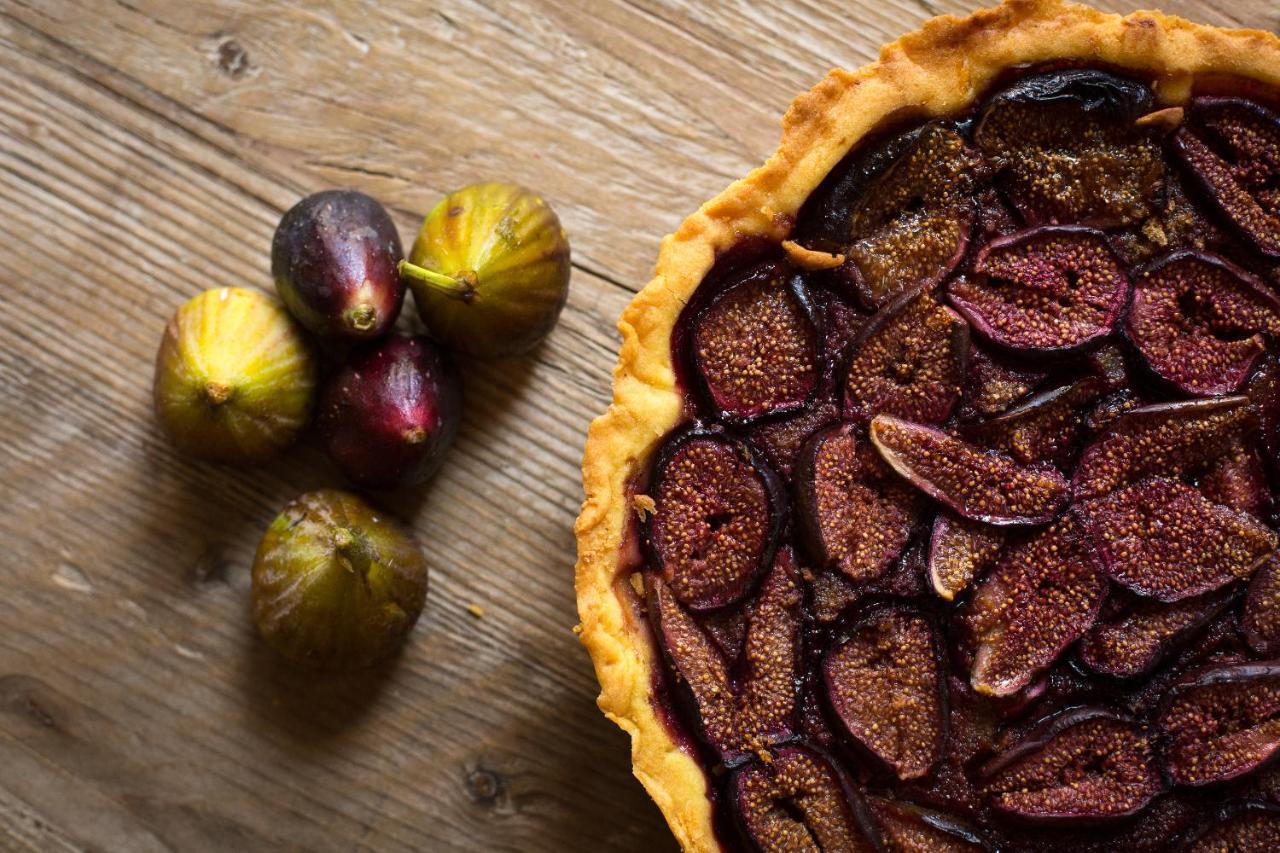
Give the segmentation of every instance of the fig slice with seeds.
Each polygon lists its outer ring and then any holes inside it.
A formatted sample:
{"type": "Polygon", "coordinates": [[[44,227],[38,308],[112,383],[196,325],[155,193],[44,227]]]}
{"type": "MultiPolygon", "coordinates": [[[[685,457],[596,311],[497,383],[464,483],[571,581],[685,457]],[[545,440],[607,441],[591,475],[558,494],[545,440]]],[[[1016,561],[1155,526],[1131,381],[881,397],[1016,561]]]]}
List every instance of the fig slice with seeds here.
{"type": "Polygon", "coordinates": [[[1173,783],[1196,786],[1228,781],[1252,772],[1272,759],[1280,749],[1280,661],[1243,663],[1201,669],[1169,689],[1159,719],[1159,725],[1167,738],[1164,757],[1165,770],[1173,783]]]}
{"type": "Polygon", "coordinates": [[[751,764],[737,771],[730,783],[730,795],[740,831],[752,846],[763,853],[790,851],[797,853],[873,853],[881,848],[861,796],[829,757],[814,747],[790,744],[776,749],[767,763],[751,764]]]}
{"type": "Polygon", "coordinates": [[[1038,524],[1048,522],[1066,506],[1070,495],[1067,483],[1057,471],[1047,466],[1023,467],[1005,456],[987,452],[933,428],[880,414],[872,420],[870,434],[872,442],[888,464],[909,482],[963,517],[993,525],[1038,524]]]}
{"type": "Polygon", "coordinates": [[[851,213],[849,257],[855,270],[858,294],[868,309],[881,307],[899,293],[937,284],[960,262],[967,246],[976,211],[972,194],[983,171],[981,157],[967,146],[959,132],[933,123],[920,129],[910,147],[871,184],[851,213]]]}
{"type": "Polygon", "coordinates": [[[1271,506],[1270,490],[1263,461],[1256,448],[1250,443],[1238,440],[1213,462],[1200,480],[1200,491],[1211,501],[1238,511],[1261,517],[1271,506]]]}
{"type": "Polygon", "coordinates": [[[886,606],[872,610],[853,627],[848,636],[825,655],[822,664],[822,675],[830,707],[845,733],[901,780],[917,779],[926,775],[941,757],[945,735],[945,676],[941,668],[941,650],[932,621],[922,613],[903,607],[886,606]]]}
{"type": "Polygon", "coordinates": [[[784,495],[778,478],[748,445],[732,440],[717,430],[695,427],[673,437],[659,453],[652,493],[656,509],[648,522],[647,541],[651,559],[678,599],[693,610],[705,610],[727,605],[744,597],[770,562],[781,531],[784,495]]]}
{"type": "Polygon", "coordinates": [[[970,350],[964,394],[965,406],[978,415],[988,417],[1004,412],[1014,403],[1034,390],[1044,379],[1046,375],[1043,371],[1008,364],[974,345],[970,350]]]}
{"type": "Polygon", "coordinates": [[[940,423],[948,417],[959,398],[964,380],[968,345],[968,326],[953,310],[939,303],[930,290],[902,295],[870,319],[852,345],[844,383],[844,416],[865,421],[877,413],[884,413],[928,423],[940,423]]]}
{"type": "Polygon", "coordinates": [[[766,421],[754,424],[748,430],[748,438],[764,455],[777,472],[785,478],[791,478],[803,445],[818,431],[838,420],[840,412],[836,401],[828,396],[814,401],[812,405],[800,413],[780,420],[766,421]]]}
{"type": "Polygon", "coordinates": [[[1273,335],[1280,330],[1280,301],[1255,277],[1220,257],[1180,251],[1155,263],[1135,277],[1133,301],[1125,325],[1128,336],[1152,372],[1182,392],[1200,397],[1231,393],[1240,388],[1254,363],[1265,350],[1263,334],[1273,335]]]}
{"type": "Polygon", "coordinates": [[[1186,845],[1179,848],[1180,853],[1247,853],[1280,850],[1280,805],[1255,801],[1242,801],[1228,804],[1218,810],[1212,823],[1188,839],[1186,845]]]}
{"type": "Polygon", "coordinates": [[[1081,662],[1095,672],[1117,678],[1132,678],[1146,673],[1153,669],[1171,647],[1201,628],[1221,612],[1234,597],[1229,589],[1169,604],[1137,598],[1122,606],[1110,618],[1100,619],[1079,642],[1079,657],[1081,662]]]}
{"type": "Polygon", "coordinates": [[[1042,226],[995,239],[980,251],[972,264],[977,277],[952,279],[947,289],[951,304],[970,322],[977,333],[997,346],[1021,353],[1056,354],[1085,349],[1110,334],[1128,299],[1130,281],[1102,232],[1079,226],[1042,226]]]}
{"type": "Polygon", "coordinates": [[[1082,432],[1086,407],[1100,397],[1105,387],[1102,379],[1090,375],[1040,393],[1002,415],[966,428],[962,432],[966,437],[985,446],[1006,453],[1023,464],[1045,461],[1060,463],[1073,456],[1082,432]]]}
{"type": "Polygon", "coordinates": [[[1257,250],[1270,257],[1280,257],[1280,116],[1259,104],[1239,98],[1201,97],[1192,101],[1186,111],[1186,124],[1174,135],[1173,148],[1217,209],[1257,250]]]}
{"type": "Polygon", "coordinates": [[[1015,745],[997,755],[981,769],[990,804],[998,813],[1023,821],[1045,824],[1085,824],[1112,821],[1136,814],[1165,789],[1150,736],[1141,724],[1096,707],[1069,708],[1041,722],[1015,745]]]}
{"type": "Polygon", "coordinates": [[[901,801],[873,797],[868,799],[868,805],[888,850],[909,853],[979,853],[987,849],[981,837],[974,830],[950,816],[901,801]]]}
{"type": "Polygon", "coordinates": [[[961,620],[973,640],[975,649],[970,681],[975,691],[988,696],[1011,696],[1025,687],[1091,626],[1107,593],[1107,584],[1070,515],[1025,541],[1006,549],[996,567],[979,583],[961,620]]]}
{"type": "Polygon", "coordinates": [[[928,567],[931,584],[937,595],[947,601],[951,601],[968,586],[983,571],[995,561],[1006,539],[1000,529],[967,520],[941,511],[935,519],[931,533],[928,557],[928,567]]]}
{"type": "Polygon", "coordinates": [[[1267,354],[1260,362],[1254,375],[1249,382],[1246,391],[1247,396],[1257,413],[1259,425],[1259,441],[1273,468],[1280,466],[1280,359],[1267,354]]]}
{"type": "Polygon", "coordinates": [[[1249,585],[1240,619],[1241,629],[1248,644],[1256,653],[1268,656],[1280,655],[1280,558],[1273,556],[1254,575],[1249,585]]]}
{"type": "Polygon", "coordinates": [[[800,277],[782,263],[769,263],[754,268],[747,276],[716,295],[695,317],[689,337],[690,359],[707,403],[720,419],[736,423],[797,411],[804,407],[818,385],[821,362],[821,343],[815,311],[800,277]]]}
{"type": "Polygon", "coordinates": [[[1105,497],[1075,505],[1075,511],[1087,531],[1105,573],[1117,583],[1139,594],[1168,603],[1206,593],[1247,577],[1278,547],[1276,534],[1253,517],[1210,502],[1194,488],[1165,477],[1154,477],[1118,490],[1105,497]]]}
{"type": "Polygon", "coordinates": [[[856,427],[848,424],[821,431],[801,450],[795,473],[798,518],[810,552],[822,567],[834,566],[852,581],[863,582],[877,579],[899,557],[908,540],[923,503],[916,492],[895,478],[865,440],[858,438],[856,427]]]}

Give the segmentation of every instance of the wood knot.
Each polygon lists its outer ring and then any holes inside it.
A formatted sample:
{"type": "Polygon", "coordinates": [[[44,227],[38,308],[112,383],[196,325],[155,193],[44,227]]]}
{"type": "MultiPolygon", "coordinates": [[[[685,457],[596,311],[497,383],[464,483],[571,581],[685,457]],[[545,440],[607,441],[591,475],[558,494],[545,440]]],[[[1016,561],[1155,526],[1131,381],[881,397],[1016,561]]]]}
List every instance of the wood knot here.
{"type": "Polygon", "coordinates": [[[218,68],[230,77],[237,80],[243,78],[250,68],[250,64],[248,54],[244,47],[233,37],[223,35],[216,36],[215,61],[218,68]]]}
{"type": "Polygon", "coordinates": [[[503,785],[501,777],[496,773],[481,767],[476,767],[467,772],[465,779],[466,792],[472,801],[481,804],[494,804],[502,793],[503,785]]]}

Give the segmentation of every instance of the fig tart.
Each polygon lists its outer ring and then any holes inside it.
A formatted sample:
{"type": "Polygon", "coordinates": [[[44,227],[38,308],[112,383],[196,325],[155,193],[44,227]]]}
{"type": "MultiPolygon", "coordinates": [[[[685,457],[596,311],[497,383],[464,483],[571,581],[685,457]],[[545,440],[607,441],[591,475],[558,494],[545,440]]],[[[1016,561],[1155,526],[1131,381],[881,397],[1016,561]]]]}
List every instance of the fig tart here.
{"type": "Polygon", "coordinates": [[[884,49],[878,62],[853,72],[835,70],[789,108],[779,149],[764,165],[704,205],[662,243],[655,277],[624,311],[612,406],[589,429],[576,582],[582,637],[597,668],[602,711],[631,735],[634,769],[686,851],[1280,850],[1280,538],[1280,40],[1265,32],[1215,29],[1144,11],[1123,18],[1052,0],[1017,0],[967,18],[939,17],[884,49]]]}

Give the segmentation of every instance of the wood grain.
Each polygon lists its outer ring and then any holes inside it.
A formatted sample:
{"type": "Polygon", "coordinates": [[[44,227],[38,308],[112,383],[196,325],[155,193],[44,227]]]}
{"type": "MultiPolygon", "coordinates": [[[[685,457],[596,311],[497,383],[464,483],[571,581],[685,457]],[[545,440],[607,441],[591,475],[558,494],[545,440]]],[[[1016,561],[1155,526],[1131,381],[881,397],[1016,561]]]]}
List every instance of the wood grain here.
{"type": "MultiPolygon", "coordinates": [[[[577,468],[587,422],[606,405],[617,315],[651,270],[658,239],[699,203],[770,153],[786,103],[833,65],[856,66],[927,16],[970,6],[932,0],[855,3],[499,2],[160,0],[0,0],[0,527],[0,848],[20,850],[671,850],[660,816],[630,776],[626,739],[596,712],[591,666],[573,636],[572,524],[580,499],[577,468]],[[208,285],[269,287],[268,246],[277,217],[302,194],[329,186],[358,186],[392,206],[405,239],[443,191],[478,179],[513,179],[538,188],[559,210],[573,241],[575,268],[570,303],[552,339],[527,360],[465,366],[467,417],[449,464],[427,489],[383,501],[412,523],[433,568],[428,608],[402,657],[372,674],[321,680],[281,669],[255,639],[248,613],[248,568],[260,529],[299,491],[338,482],[312,441],[265,468],[244,472],[189,462],[170,451],[149,417],[150,367],[162,325],[177,305],[208,285]]],[[[1215,5],[1189,0],[1166,8],[1210,23],[1277,28],[1280,12],[1262,0],[1215,5]]]]}

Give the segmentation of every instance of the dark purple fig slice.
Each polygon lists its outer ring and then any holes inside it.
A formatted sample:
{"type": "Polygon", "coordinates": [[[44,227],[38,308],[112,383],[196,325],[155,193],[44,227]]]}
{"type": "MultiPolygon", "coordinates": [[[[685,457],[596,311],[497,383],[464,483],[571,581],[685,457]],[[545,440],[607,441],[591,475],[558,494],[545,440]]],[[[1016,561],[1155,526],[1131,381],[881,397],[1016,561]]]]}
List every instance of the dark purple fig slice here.
{"type": "Polygon", "coordinates": [[[747,625],[746,607],[741,606],[723,608],[701,614],[694,619],[715,643],[727,660],[736,660],[740,655],[745,642],[747,625]]]}
{"type": "Polygon", "coordinates": [[[1130,678],[1150,672],[1171,647],[1197,631],[1224,609],[1233,597],[1229,589],[1169,604],[1141,599],[1130,601],[1109,618],[1099,620],[1080,641],[1079,658],[1084,665],[1095,672],[1117,678],[1130,678]]]}
{"type": "Polygon", "coordinates": [[[750,447],[714,430],[695,428],[676,435],[660,452],[652,492],[656,510],[649,521],[648,544],[653,562],[680,602],[695,610],[711,609],[735,602],[747,594],[772,557],[781,530],[784,495],[777,477],[750,447]]]}
{"type": "Polygon", "coordinates": [[[1209,500],[1238,511],[1261,517],[1267,512],[1271,504],[1270,490],[1262,458],[1253,444],[1238,440],[1221,456],[1213,462],[1200,480],[1200,490],[1209,500]]]}
{"type": "Polygon", "coordinates": [[[953,310],[939,303],[931,291],[901,295],[870,319],[852,346],[844,382],[844,409],[846,417],[865,421],[877,414],[884,413],[928,423],[940,423],[950,415],[962,391],[968,347],[968,326],[953,310]]]}
{"type": "Polygon", "coordinates": [[[1131,389],[1123,388],[1103,397],[1089,410],[1085,417],[1084,424],[1090,434],[1097,435],[1107,430],[1127,412],[1148,404],[1131,389]]]}
{"type": "Polygon", "coordinates": [[[1280,749],[1280,662],[1246,663],[1202,669],[1170,688],[1158,724],[1167,737],[1164,758],[1165,770],[1173,783],[1196,786],[1228,781],[1252,772],[1273,758],[1280,749]]]}
{"type": "Polygon", "coordinates": [[[895,479],[865,440],[858,437],[856,427],[848,424],[821,431],[802,449],[796,469],[795,483],[798,515],[810,552],[823,568],[836,567],[851,580],[863,583],[882,575],[904,549],[923,503],[916,492],[895,479]]]}
{"type": "Polygon", "coordinates": [[[857,310],[842,299],[828,292],[818,291],[826,296],[822,313],[823,321],[824,389],[826,382],[837,381],[834,376],[839,372],[838,367],[844,363],[850,346],[857,337],[869,317],[857,310]]]}
{"type": "Polygon", "coordinates": [[[1174,135],[1173,148],[1217,209],[1236,230],[1263,254],[1280,258],[1280,116],[1256,103],[1238,98],[1204,97],[1193,100],[1186,111],[1186,124],[1174,135]]]}
{"type": "Polygon", "coordinates": [[[819,623],[828,624],[836,621],[850,605],[854,603],[863,595],[865,587],[860,583],[856,584],[838,570],[831,569],[815,572],[810,586],[813,615],[819,623]]]}
{"type": "Polygon", "coordinates": [[[860,748],[883,764],[901,781],[925,777],[940,758],[945,734],[944,674],[941,670],[941,649],[931,620],[920,612],[898,607],[875,609],[850,630],[849,636],[829,651],[822,661],[822,675],[833,717],[860,748]]]}
{"type": "Polygon", "coordinates": [[[950,816],[901,801],[873,797],[868,799],[868,805],[887,849],[899,853],[979,853],[987,849],[981,836],[970,827],[950,816]]]}
{"type": "Polygon", "coordinates": [[[1116,344],[1105,344],[1084,356],[1084,362],[1091,375],[1102,381],[1106,391],[1112,392],[1128,387],[1128,368],[1123,351],[1116,344]]]}
{"type": "Polygon", "coordinates": [[[981,416],[988,417],[1004,412],[1014,403],[1026,396],[1044,380],[1046,373],[1023,366],[1014,366],[994,357],[981,348],[971,346],[964,392],[966,408],[981,416]]]}
{"type": "Polygon", "coordinates": [[[1065,516],[1052,526],[1005,550],[995,568],[977,586],[962,620],[975,646],[970,682],[976,692],[989,696],[1010,696],[1024,688],[1092,625],[1107,592],[1107,585],[1071,516],[1065,516]]]}
{"type": "Polygon", "coordinates": [[[910,483],[965,518],[995,525],[1038,524],[1052,520],[1066,505],[1070,496],[1067,484],[1057,471],[1047,466],[1027,467],[1019,465],[1005,456],[987,452],[931,427],[881,415],[872,420],[870,434],[872,442],[888,464],[910,483]]]}
{"type": "Polygon", "coordinates": [[[1066,353],[1086,348],[1109,334],[1124,308],[1129,294],[1129,279],[1102,232],[1078,226],[1042,226],[996,239],[981,249],[974,261],[975,277],[953,279],[947,288],[950,301],[982,337],[1003,348],[1022,353],[1066,353]]]}
{"type": "Polygon", "coordinates": [[[1258,415],[1260,443],[1273,470],[1280,465],[1280,361],[1275,356],[1267,355],[1261,361],[1253,377],[1249,382],[1246,392],[1258,415]]]}
{"type": "Polygon", "coordinates": [[[1247,398],[1236,396],[1144,406],[1130,410],[1113,423],[1109,430],[1084,451],[1073,476],[1072,491],[1077,500],[1105,495],[1118,488],[1150,476],[1181,477],[1201,470],[1256,426],[1256,416],[1247,398]]]}
{"type": "Polygon", "coordinates": [[[1025,464],[1046,461],[1062,464],[1077,451],[1087,409],[1104,391],[1103,379],[1087,376],[1040,393],[1002,415],[967,428],[963,432],[966,438],[991,449],[998,450],[1025,464]]]}
{"type": "Polygon", "coordinates": [[[1240,388],[1256,360],[1265,350],[1263,334],[1275,335],[1280,329],[1280,301],[1255,277],[1220,257],[1181,251],[1161,260],[1135,276],[1133,301],[1126,321],[1126,334],[1154,373],[1187,395],[1208,396],[1231,393],[1240,388]]]}
{"type": "Polygon", "coordinates": [[[1098,708],[1071,708],[1044,721],[1022,740],[987,763],[982,769],[990,804],[999,814],[1029,822],[1055,824],[1088,824],[1114,820],[1134,815],[1165,790],[1149,733],[1139,723],[1098,708]]]}
{"type": "Polygon", "coordinates": [[[785,478],[790,479],[802,447],[816,432],[838,420],[840,411],[836,401],[828,396],[814,401],[810,407],[800,413],[784,419],[753,424],[748,430],[748,438],[763,454],[776,471],[785,478]]]}
{"type": "Polygon", "coordinates": [[[933,525],[928,556],[928,569],[932,588],[938,596],[947,601],[951,601],[971,584],[974,579],[996,560],[1005,541],[1004,533],[999,529],[961,518],[945,512],[939,512],[933,525]]]}
{"type": "Polygon", "coordinates": [[[1076,505],[1075,510],[1089,536],[1104,572],[1114,581],[1140,595],[1170,603],[1212,591],[1249,576],[1277,547],[1277,535],[1253,517],[1210,502],[1196,489],[1169,478],[1155,477],[1121,488],[1108,496],[1076,505]]]}
{"type": "Polygon", "coordinates": [[[1029,223],[1080,222],[1108,226],[1140,221],[1150,216],[1153,201],[1163,186],[1165,173],[1158,134],[1135,125],[1135,120],[1151,111],[1153,100],[1151,89],[1144,84],[1090,68],[1052,71],[1025,77],[991,99],[979,116],[973,139],[985,156],[1008,164],[1003,176],[1005,190],[1022,215],[1029,223]]]}
{"type": "Polygon", "coordinates": [[[1179,849],[1180,853],[1261,853],[1280,850],[1280,805],[1253,801],[1230,803],[1219,809],[1212,822],[1200,832],[1196,833],[1179,849]]]}
{"type": "Polygon", "coordinates": [[[938,284],[959,262],[964,254],[974,220],[975,206],[971,195],[983,171],[981,158],[955,130],[931,123],[920,130],[913,144],[870,186],[852,212],[850,223],[851,244],[846,252],[856,271],[859,296],[868,308],[878,308],[900,293],[938,284]]]}
{"type": "Polygon", "coordinates": [[[748,765],[734,774],[729,790],[738,825],[745,839],[760,852],[793,851],[797,853],[874,853],[881,848],[861,796],[829,757],[813,747],[792,745],[776,749],[768,762],[748,765]]]}
{"type": "Polygon", "coordinates": [[[1274,556],[1256,571],[1250,582],[1241,615],[1241,629],[1250,648],[1260,655],[1273,656],[1280,654],[1280,559],[1274,556]]]}
{"type": "Polygon", "coordinates": [[[745,279],[720,292],[696,315],[690,335],[690,357],[706,401],[719,418],[740,423],[803,409],[818,385],[821,366],[821,342],[814,309],[800,279],[785,264],[758,265],[745,279]]]}
{"type": "Polygon", "coordinates": [[[1137,222],[1110,234],[1112,246],[1125,264],[1131,268],[1149,263],[1159,256],[1183,249],[1202,251],[1211,251],[1229,244],[1233,241],[1217,224],[1200,211],[1188,196],[1183,182],[1171,171],[1167,176],[1165,190],[1157,200],[1152,216],[1141,222],[1137,222]]]}

